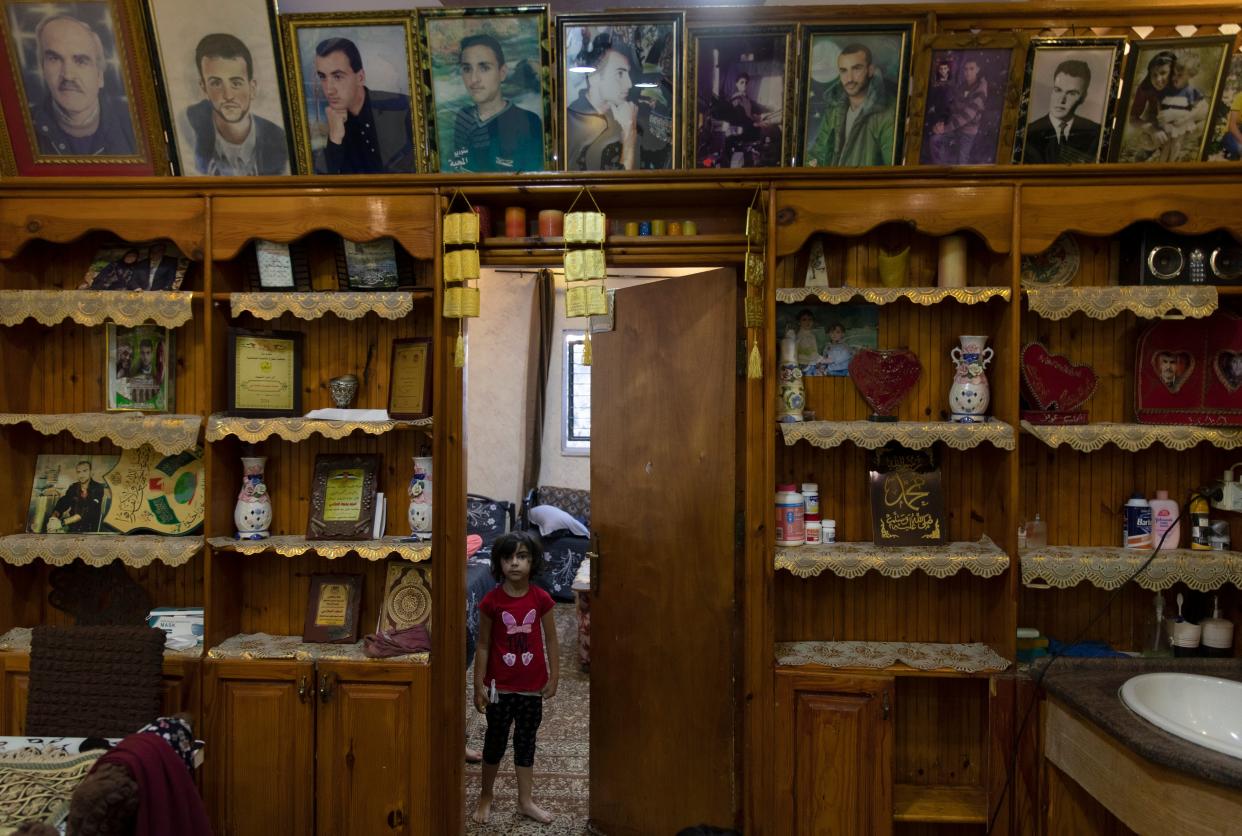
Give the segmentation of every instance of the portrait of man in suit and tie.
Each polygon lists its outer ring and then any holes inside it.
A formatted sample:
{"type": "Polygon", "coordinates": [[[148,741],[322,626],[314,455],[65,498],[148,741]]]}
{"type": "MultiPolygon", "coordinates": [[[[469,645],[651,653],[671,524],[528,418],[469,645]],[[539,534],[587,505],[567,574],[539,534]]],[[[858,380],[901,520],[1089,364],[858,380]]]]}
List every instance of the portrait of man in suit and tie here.
{"type": "Polygon", "coordinates": [[[1104,125],[1109,123],[1109,107],[1116,82],[1115,59],[1119,54],[1110,43],[1095,47],[1072,49],[1041,49],[1037,45],[1028,72],[1028,105],[1024,135],[1017,147],[1019,162],[1026,164],[1049,164],[1096,163],[1103,158],[1105,135],[1104,125]]]}

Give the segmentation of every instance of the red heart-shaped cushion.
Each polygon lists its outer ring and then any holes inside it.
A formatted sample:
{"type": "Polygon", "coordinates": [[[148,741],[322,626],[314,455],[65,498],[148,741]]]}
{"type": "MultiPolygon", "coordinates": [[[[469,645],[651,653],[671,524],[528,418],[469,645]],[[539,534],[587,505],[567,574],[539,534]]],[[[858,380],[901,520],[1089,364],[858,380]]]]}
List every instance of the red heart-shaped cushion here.
{"type": "Polygon", "coordinates": [[[1072,364],[1068,358],[1049,352],[1045,346],[1037,342],[1026,345],[1021,356],[1022,377],[1029,397],[1042,410],[1067,412],[1076,411],[1088,400],[1095,390],[1098,382],[1096,374],[1090,366],[1072,364]]]}
{"type": "Polygon", "coordinates": [[[921,374],[921,366],[916,355],[908,349],[866,349],[858,350],[849,364],[848,372],[863,398],[877,415],[890,415],[900,402],[917,384],[921,374]]]}

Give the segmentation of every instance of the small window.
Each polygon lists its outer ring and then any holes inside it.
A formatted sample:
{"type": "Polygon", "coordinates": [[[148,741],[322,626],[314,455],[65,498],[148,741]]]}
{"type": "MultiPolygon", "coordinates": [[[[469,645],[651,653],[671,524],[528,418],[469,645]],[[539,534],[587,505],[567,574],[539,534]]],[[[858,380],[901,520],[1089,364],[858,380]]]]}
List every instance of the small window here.
{"type": "Polygon", "coordinates": [[[583,364],[585,341],[583,331],[564,331],[562,365],[562,401],[561,446],[564,455],[589,455],[591,419],[591,368],[583,364]]]}

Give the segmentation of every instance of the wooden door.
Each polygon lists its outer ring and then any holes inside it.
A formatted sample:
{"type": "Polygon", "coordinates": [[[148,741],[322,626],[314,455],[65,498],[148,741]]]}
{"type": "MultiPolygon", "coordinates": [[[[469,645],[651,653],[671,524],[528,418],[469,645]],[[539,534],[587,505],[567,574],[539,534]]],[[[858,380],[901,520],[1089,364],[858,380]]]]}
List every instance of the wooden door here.
{"type": "Polygon", "coordinates": [[[739,723],[735,694],[735,629],[741,624],[735,609],[736,517],[740,482],[736,460],[739,383],[738,280],[733,270],[723,269],[620,290],[616,295],[615,331],[593,335],[591,476],[593,533],[599,538],[593,563],[590,736],[590,817],[606,835],[668,833],[696,824],[734,827],[739,807],[735,740],[739,723]]]}
{"type": "Polygon", "coordinates": [[[29,657],[26,653],[0,653],[0,736],[23,736],[29,688],[29,657]]]}
{"type": "Polygon", "coordinates": [[[427,666],[342,662],[317,665],[318,704],[316,758],[316,786],[317,832],[320,836],[379,836],[386,833],[419,836],[430,833],[429,790],[430,773],[429,722],[430,670],[427,666]]]}
{"type": "Polygon", "coordinates": [[[776,790],[777,832],[802,836],[885,836],[892,833],[893,733],[893,679],[889,677],[778,672],[776,694],[776,790]]]}
{"type": "Polygon", "coordinates": [[[313,665],[309,662],[281,661],[209,661],[204,662],[204,693],[207,784],[205,798],[217,836],[314,836],[314,714],[313,665]]]}

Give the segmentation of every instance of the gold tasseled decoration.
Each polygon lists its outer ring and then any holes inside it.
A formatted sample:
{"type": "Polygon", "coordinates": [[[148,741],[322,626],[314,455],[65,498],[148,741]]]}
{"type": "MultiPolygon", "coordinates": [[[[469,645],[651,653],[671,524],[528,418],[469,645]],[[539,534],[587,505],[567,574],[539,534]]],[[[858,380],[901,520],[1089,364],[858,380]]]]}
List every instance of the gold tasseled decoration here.
{"type": "Polygon", "coordinates": [[[459,332],[456,341],[454,356],[454,366],[461,369],[464,365],[464,355],[465,353],[464,338],[459,326],[459,332]]]}
{"type": "Polygon", "coordinates": [[[752,348],[750,353],[747,371],[747,375],[749,379],[762,379],[762,358],[757,343],[757,337],[752,340],[752,348]]]}
{"type": "Polygon", "coordinates": [[[585,333],[582,365],[590,367],[592,364],[592,344],[589,330],[585,333]]]}

